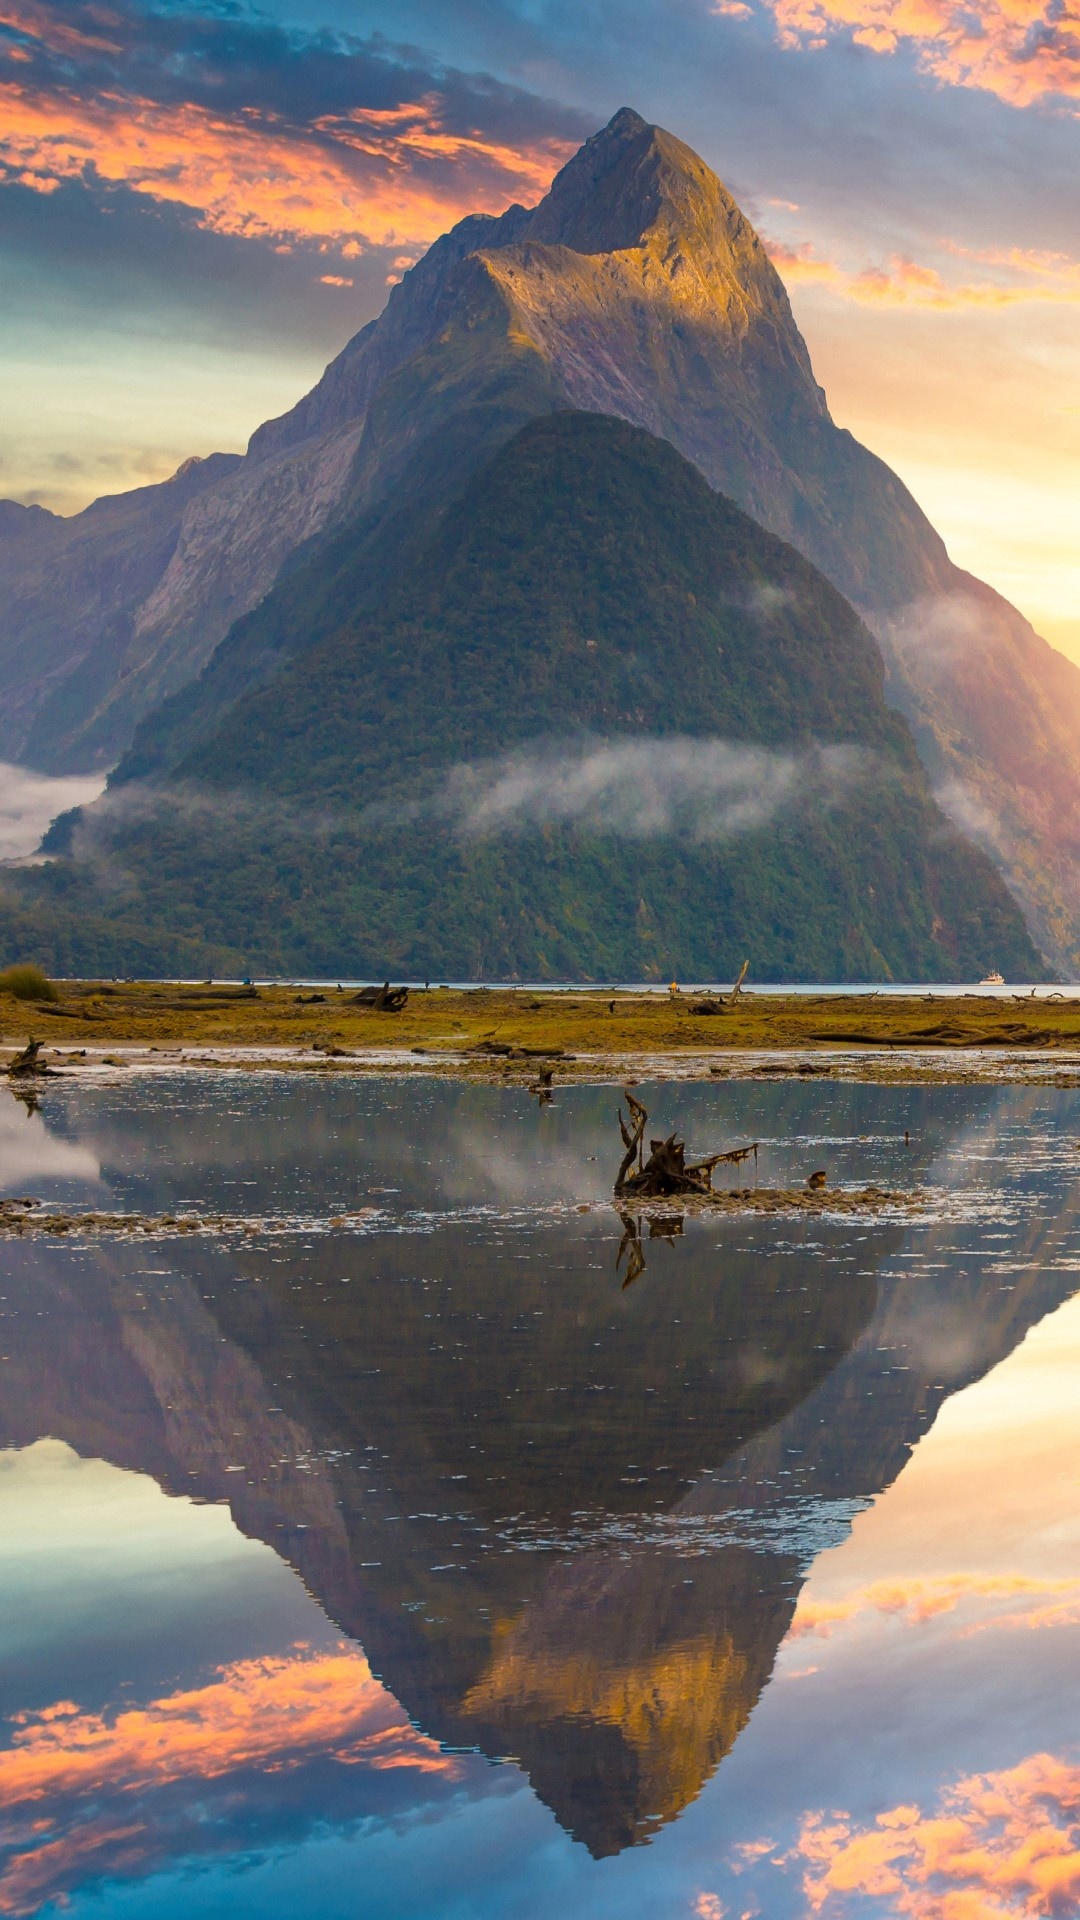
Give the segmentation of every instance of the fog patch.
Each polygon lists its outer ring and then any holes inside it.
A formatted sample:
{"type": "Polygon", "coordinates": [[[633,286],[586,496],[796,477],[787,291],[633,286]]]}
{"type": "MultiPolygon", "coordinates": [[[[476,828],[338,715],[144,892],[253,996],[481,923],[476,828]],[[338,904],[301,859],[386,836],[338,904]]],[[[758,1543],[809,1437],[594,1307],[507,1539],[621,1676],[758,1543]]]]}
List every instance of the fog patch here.
{"type": "Polygon", "coordinates": [[[747,603],[748,611],[760,618],[771,618],[795,606],[797,602],[796,594],[790,588],[769,583],[760,583],[748,594],[747,603]]]}
{"type": "Polygon", "coordinates": [[[105,786],[105,774],[54,777],[12,764],[0,762],[0,860],[20,859],[33,855],[50,823],[58,814],[96,799],[105,786]]]}
{"type": "Polygon", "coordinates": [[[359,788],[352,808],[317,807],[252,790],[204,790],[188,784],[159,788],[134,782],[107,793],[73,822],[70,852],[79,863],[95,868],[99,882],[122,891],[134,880],[126,865],[126,835],[158,820],[180,822],[193,837],[215,837],[224,832],[326,845],[336,836],[427,821],[439,822],[464,839],[507,836],[559,825],[632,839],[675,837],[689,843],[727,840],[760,829],[788,807],[826,809],[836,804],[871,768],[871,756],[856,746],[807,741],[787,748],[769,748],[712,737],[584,738],[539,741],[504,755],[449,766],[425,792],[367,803],[359,788]]]}
{"type": "Polygon", "coordinates": [[[915,669],[923,682],[933,682],[970,658],[973,653],[983,654],[1000,641],[1000,629],[985,602],[968,593],[958,591],[946,594],[927,596],[909,604],[890,617],[874,616],[874,626],[888,641],[898,659],[905,667],[915,669]]]}
{"type": "Polygon", "coordinates": [[[585,831],[641,839],[673,836],[696,842],[725,840],[761,828],[792,803],[834,805],[864,769],[865,756],[857,747],[813,744],[784,751],[718,739],[675,736],[661,739],[587,740],[572,746],[553,744],[451,769],[437,807],[453,815],[459,832],[466,837],[496,836],[554,825],[574,825],[585,831]]]}
{"type": "Polygon", "coordinates": [[[1000,819],[994,810],[976,790],[959,778],[953,777],[939,783],[934,790],[934,799],[953,824],[984,850],[1003,855],[1008,841],[1000,819]]]}

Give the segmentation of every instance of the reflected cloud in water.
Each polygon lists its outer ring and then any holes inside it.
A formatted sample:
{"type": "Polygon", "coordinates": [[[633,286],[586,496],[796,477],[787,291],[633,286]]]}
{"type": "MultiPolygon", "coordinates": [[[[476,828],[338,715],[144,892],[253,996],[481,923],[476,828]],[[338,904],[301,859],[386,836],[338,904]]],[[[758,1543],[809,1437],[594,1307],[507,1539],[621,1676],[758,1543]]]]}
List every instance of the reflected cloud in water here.
{"type": "MultiPolygon", "coordinates": [[[[139,1644],[86,1655],[103,1618],[101,1586],[62,1657],[59,1613],[6,1691],[0,1789],[19,1820],[47,1812],[49,1830],[12,1829],[0,1910],[31,1913],[48,1885],[80,1902],[114,1876],[145,1877],[159,1912],[171,1871],[204,1852],[245,1863],[231,1896],[210,1866],[212,1911],[288,1911],[290,1848],[306,1863],[305,1911],[337,1916],[345,1861],[379,1915],[547,1913],[556,1899],[581,1916],[836,1912],[850,1896],[899,1914],[890,1873],[926,1902],[964,1893],[956,1863],[930,1874],[935,1823],[959,1820],[991,1862],[1004,1915],[1044,1897],[1013,1874],[1020,1831],[986,1825],[973,1783],[1072,1762],[1061,1650],[1080,1619],[1080,1546],[1064,1459],[1075,1458],[1078,1228],[1071,1150],[1077,1099],[1030,1088],[662,1087],[649,1098],[700,1152],[739,1136],[763,1139],[762,1182],[830,1162],[831,1178],[933,1180],[957,1200],[924,1221],[619,1218],[607,1203],[613,1092],[574,1088],[539,1110],[523,1090],[373,1083],[240,1086],[235,1082],[185,1091],[49,1089],[44,1122],[90,1140],[115,1190],[168,1204],[177,1181],[240,1185],[260,1212],[304,1196],[326,1213],[346,1185],[393,1188],[372,1232],[221,1244],[12,1246],[5,1288],[0,1437],[30,1463],[42,1432],[148,1486],[169,1511],[216,1516],[242,1550],[186,1626],[171,1582],[171,1675],[139,1644]],[[194,1831],[193,1798],[210,1793],[212,1840],[194,1831]],[[251,1875],[277,1847],[274,1889],[251,1875]],[[388,1840],[411,1819],[408,1861],[388,1840]]],[[[1067,1856],[1069,1810],[1031,1788],[1029,1815],[1039,1857],[1067,1856]]],[[[147,1598],[153,1551],[125,1563],[144,1612],[170,1603],[147,1598]]]]}

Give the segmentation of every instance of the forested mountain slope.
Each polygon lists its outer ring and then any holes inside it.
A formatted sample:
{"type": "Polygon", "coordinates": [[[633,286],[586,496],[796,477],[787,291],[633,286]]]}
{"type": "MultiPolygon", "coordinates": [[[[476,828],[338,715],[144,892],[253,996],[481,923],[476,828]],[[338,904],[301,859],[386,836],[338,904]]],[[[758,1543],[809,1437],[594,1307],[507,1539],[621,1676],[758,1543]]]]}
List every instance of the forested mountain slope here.
{"type": "MultiPolygon", "coordinates": [[[[194,744],[169,780],[118,787],[71,837],[72,856],[23,877],[24,898],[54,916],[58,959],[76,972],[105,964],[122,927],[139,925],[165,967],[179,935],[250,969],[563,977],[723,976],[750,954],[760,978],[971,977],[996,961],[1017,976],[1039,971],[1018,910],[986,858],[953,831],[933,800],[905,723],[884,701],[881,656],[857,614],[815,568],[722,497],[667,443],[604,416],[561,411],[529,424],[476,475],[372,608],[358,558],[354,613],[236,702],[219,731],[194,744]]],[[[328,602],[349,606],[349,563],[342,551],[328,602]]]]}

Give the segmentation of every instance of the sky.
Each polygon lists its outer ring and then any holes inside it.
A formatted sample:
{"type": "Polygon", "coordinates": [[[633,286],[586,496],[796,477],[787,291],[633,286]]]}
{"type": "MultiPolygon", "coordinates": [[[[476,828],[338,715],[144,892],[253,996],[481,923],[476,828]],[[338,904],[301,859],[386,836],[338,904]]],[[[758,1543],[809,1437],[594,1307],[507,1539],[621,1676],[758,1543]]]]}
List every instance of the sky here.
{"type": "Polygon", "coordinates": [[[74,513],[92,498],[167,477],[188,455],[242,449],[257,424],[291,406],[432,240],[466,212],[534,203],[574,148],[624,104],[682,136],[716,169],[763,235],[786,284],[834,416],[898,470],[944,536],[954,558],[1001,589],[1055,642],[1080,659],[1080,21],[1077,0],[263,0],[0,0],[0,495],[74,513]]]}

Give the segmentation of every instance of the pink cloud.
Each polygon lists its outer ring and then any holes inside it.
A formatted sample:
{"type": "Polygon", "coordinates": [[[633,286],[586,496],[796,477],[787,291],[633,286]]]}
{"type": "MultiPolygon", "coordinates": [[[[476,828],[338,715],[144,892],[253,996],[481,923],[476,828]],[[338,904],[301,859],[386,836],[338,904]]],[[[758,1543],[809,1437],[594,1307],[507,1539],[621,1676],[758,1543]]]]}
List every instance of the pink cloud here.
{"type": "Polygon", "coordinates": [[[434,97],[388,110],[360,108],[293,128],[269,112],[251,108],[228,116],[192,102],[166,104],[116,91],[84,97],[73,89],[39,88],[12,79],[0,84],[0,167],[32,181],[95,178],[163,202],[192,208],[200,224],[220,233],[278,241],[296,239],[422,248],[468,211],[501,212],[514,198],[538,199],[570,149],[566,142],[547,140],[517,148],[481,134],[449,132],[434,97]]]}
{"type": "Polygon", "coordinates": [[[910,307],[947,311],[976,308],[997,309],[1028,303],[1073,304],[1080,302],[1080,263],[1060,254],[1038,253],[1017,249],[977,253],[947,241],[941,242],[942,250],[958,258],[972,259],[999,271],[999,278],[976,281],[948,281],[938,269],[894,253],[883,267],[874,265],[853,270],[817,253],[810,241],[794,244],[766,239],[766,249],[785,283],[817,285],[839,297],[867,306],[910,307]]]}
{"type": "Polygon", "coordinates": [[[852,1897],[886,1901],[895,1920],[1040,1920],[1075,1913],[1080,1895],[1080,1768],[1042,1752],[1008,1770],[968,1776],[943,1792],[936,1812],[926,1816],[917,1805],[900,1804],[879,1815],[872,1825],[860,1826],[844,1813],[813,1813],[803,1822],[794,1857],[804,1861],[803,1888],[809,1912],[826,1920],[844,1914],[852,1897]]]}
{"type": "Polygon", "coordinates": [[[1023,108],[1055,102],[1070,105],[1074,111],[1080,101],[1080,16],[1071,0],[765,0],[777,24],[781,45],[821,47],[838,34],[848,34],[854,43],[880,54],[892,54],[905,45],[915,48],[922,70],[944,84],[989,91],[1012,106],[1023,108]]]}
{"type": "Polygon", "coordinates": [[[14,1716],[12,1744],[0,1751],[0,1801],[8,1818],[2,1840],[9,1853],[0,1873],[0,1915],[29,1916],[50,1900],[62,1900],[68,1887],[95,1873],[135,1872],[156,1857],[152,1817],[140,1797],[179,1782],[207,1782],[249,1769],[275,1774],[327,1753],[340,1763],[385,1772],[405,1769],[455,1779],[460,1763],[412,1726],[357,1650],[343,1642],[329,1653],[298,1645],[283,1655],[234,1662],[219,1669],[207,1683],[107,1715],[83,1711],[74,1701],[59,1701],[41,1711],[14,1716]],[[97,1810],[107,1796],[115,1803],[110,1817],[97,1810]],[[131,1818],[116,1818],[117,1797],[125,1812],[131,1806],[131,1818]]]}
{"type": "Polygon", "coordinates": [[[964,1573],[950,1576],[874,1582],[834,1601],[819,1600],[808,1594],[801,1599],[789,1631],[789,1641],[807,1637],[829,1638],[836,1627],[873,1614],[893,1616],[915,1625],[952,1612],[969,1600],[992,1602],[1027,1597],[1031,1603],[1020,1612],[996,1615],[967,1631],[1024,1626],[1071,1623],[1080,1613],[1080,1579],[1065,1579],[1049,1581],[1018,1575],[985,1575],[964,1573]]]}

